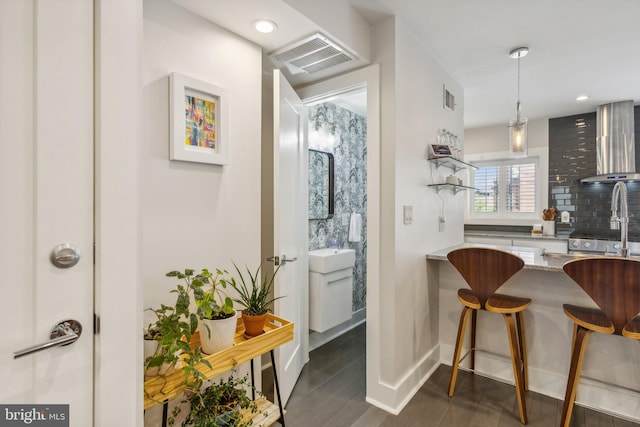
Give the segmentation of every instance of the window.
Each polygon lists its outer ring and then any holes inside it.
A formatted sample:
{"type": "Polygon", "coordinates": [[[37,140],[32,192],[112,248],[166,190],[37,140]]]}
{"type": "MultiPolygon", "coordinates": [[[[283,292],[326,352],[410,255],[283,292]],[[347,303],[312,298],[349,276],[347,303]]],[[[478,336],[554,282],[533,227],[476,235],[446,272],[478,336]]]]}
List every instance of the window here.
{"type": "Polygon", "coordinates": [[[524,159],[510,160],[497,160],[474,163],[478,168],[472,172],[472,186],[477,190],[473,192],[470,215],[476,217],[526,217],[535,216],[538,211],[538,165],[539,161],[537,157],[529,157],[524,159]]]}

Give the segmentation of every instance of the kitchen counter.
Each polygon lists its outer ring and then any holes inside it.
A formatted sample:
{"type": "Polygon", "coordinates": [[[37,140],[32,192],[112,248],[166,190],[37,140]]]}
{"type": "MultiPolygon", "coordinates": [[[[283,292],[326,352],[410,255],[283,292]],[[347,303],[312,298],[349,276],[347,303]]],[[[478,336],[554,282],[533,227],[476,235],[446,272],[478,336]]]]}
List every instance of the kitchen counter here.
{"type": "Polygon", "coordinates": [[[524,269],[545,271],[558,272],[563,272],[562,265],[575,257],[568,255],[564,255],[557,253],[550,253],[550,256],[545,256],[545,250],[538,248],[528,247],[506,246],[485,244],[471,243],[466,243],[449,247],[431,253],[426,256],[427,260],[431,260],[448,261],[447,257],[447,253],[455,249],[467,247],[486,247],[499,249],[514,253],[522,258],[525,263],[524,269]]]}
{"type": "Polygon", "coordinates": [[[464,235],[467,236],[479,237],[500,238],[516,239],[547,240],[553,240],[568,241],[569,237],[569,234],[561,234],[559,233],[555,235],[533,235],[529,232],[525,233],[521,232],[506,231],[478,230],[465,230],[464,235]]]}
{"type": "MultiPolygon", "coordinates": [[[[572,340],[573,324],[563,312],[562,305],[567,304],[586,306],[596,306],[593,302],[576,283],[563,272],[562,265],[567,261],[574,258],[569,255],[544,256],[541,248],[465,243],[436,251],[426,255],[427,271],[427,286],[438,289],[439,300],[430,307],[437,311],[440,362],[450,365],[451,363],[461,309],[456,290],[469,287],[462,277],[448,261],[445,255],[452,249],[463,247],[492,247],[512,252],[524,259],[525,266],[502,286],[498,292],[532,299],[532,304],[525,312],[526,332],[529,366],[529,390],[563,400],[569,368],[570,349],[572,340]]],[[[640,422],[640,391],[640,369],[640,353],[634,340],[612,335],[593,334],[589,342],[590,350],[584,364],[576,399],[577,403],[640,422]]],[[[509,347],[502,316],[481,310],[478,315],[476,370],[485,375],[513,383],[513,373],[509,353],[509,347]]],[[[468,366],[468,359],[461,364],[463,368],[468,366]]]]}

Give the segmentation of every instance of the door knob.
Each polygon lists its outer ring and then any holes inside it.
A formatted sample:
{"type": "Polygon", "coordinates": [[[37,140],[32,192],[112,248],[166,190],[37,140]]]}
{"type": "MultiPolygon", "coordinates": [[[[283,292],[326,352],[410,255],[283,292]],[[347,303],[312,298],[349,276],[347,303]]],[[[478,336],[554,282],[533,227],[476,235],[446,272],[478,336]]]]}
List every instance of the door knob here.
{"type": "Polygon", "coordinates": [[[79,247],[73,244],[69,243],[64,243],[56,246],[52,251],[51,256],[51,260],[52,264],[59,268],[69,268],[74,266],[80,261],[81,255],[79,247]]]}
{"type": "Polygon", "coordinates": [[[14,352],[14,359],[15,359],[53,347],[69,345],[75,342],[80,336],[82,332],[82,327],[79,321],[70,319],[68,320],[64,320],[53,326],[50,332],[50,340],[44,343],[39,344],[14,352]]]}

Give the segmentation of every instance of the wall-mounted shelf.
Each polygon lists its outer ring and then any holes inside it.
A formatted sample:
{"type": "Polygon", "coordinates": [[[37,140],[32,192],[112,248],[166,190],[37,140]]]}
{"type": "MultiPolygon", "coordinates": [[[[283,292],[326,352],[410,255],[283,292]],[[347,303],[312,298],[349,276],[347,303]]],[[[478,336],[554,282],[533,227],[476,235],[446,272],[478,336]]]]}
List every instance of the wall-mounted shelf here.
{"type": "Polygon", "coordinates": [[[469,168],[473,169],[477,169],[478,167],[474,165],[465,162],[454,158],[450,156],[445,156],[443,157],[434,158],[426,159],[430,162],[434,163],[438,167],[442,166],[451,169],[456,173],[460,170],[463,170],[469,168]]]}
{"type": "Polygon", "coordinates": [[[442,189],[446,190],[451,191],[455,194],[456,194],[461,191],[470,190],[476,190],[474,189],[476,188],[467,186],[455,184],[445,183],[442,183],[438,184],[429,184],[428,187],[430,187],[435,188],[436,192],[438,192],[442,189]]]}

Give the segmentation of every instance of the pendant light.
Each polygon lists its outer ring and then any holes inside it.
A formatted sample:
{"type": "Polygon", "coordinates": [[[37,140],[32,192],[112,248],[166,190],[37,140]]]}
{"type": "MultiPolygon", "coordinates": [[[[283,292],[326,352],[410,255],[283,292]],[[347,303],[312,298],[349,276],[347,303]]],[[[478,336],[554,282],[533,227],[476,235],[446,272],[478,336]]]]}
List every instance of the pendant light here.
{"type": "Polygon", "coordinates": [[[527,156],[527,118],[521,118],[520,91],[520,59],[528,54],[528,47],[516,47],[509,54],[510,58],[518,60],[518,88],[516,110],[516,119],[510,121],[508,128],[509,128],[509,147],[510,157],[514,158],[527,156]]]}

